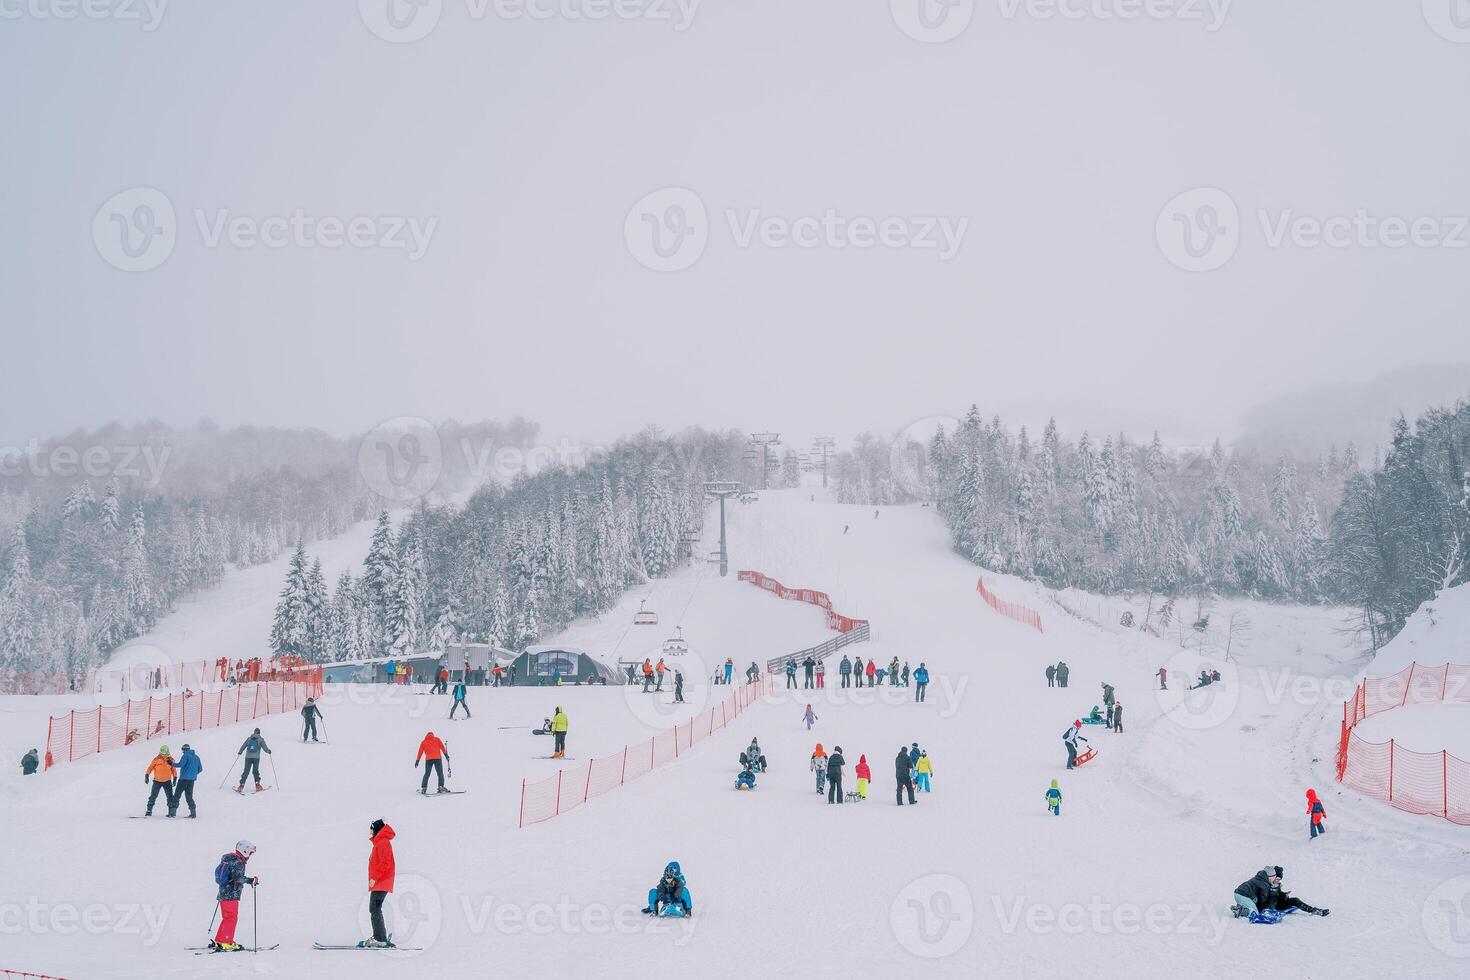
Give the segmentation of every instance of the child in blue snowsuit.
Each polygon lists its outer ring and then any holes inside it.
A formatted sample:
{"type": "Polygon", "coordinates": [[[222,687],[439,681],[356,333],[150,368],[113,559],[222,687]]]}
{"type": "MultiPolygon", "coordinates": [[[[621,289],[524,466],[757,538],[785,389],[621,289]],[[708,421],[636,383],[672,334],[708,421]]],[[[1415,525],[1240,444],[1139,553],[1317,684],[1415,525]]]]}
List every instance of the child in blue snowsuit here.
{"type": "Polygon", "coordinates": [[[646,914],[660,915],[665,907],[677,905],[681,907],[683,916],[692,915],[692,901],[678,862],[674,861],[667,865],[658,884],[649,891],[647,907],[642,911],[646,914]]]}
{"type": "Polygon", "coordinates": [[[1061,794],[1058,787],[1058,781],[1053,779],[1049,788],[1045,795],[1047,806],[1052,815],[1059,815],[1061,802],[1061,794]]]}

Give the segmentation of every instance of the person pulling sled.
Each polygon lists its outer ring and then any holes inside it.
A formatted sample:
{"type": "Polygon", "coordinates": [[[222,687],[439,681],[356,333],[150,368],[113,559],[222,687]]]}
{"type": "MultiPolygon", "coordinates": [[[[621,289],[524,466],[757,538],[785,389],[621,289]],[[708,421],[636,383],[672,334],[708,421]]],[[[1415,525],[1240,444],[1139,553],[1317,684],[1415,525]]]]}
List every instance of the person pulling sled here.
{"type": "Polygon", "coordinates": [[[648,892],[648,905],[642,911],[647,915],[686,917],[692,915],[692,900],[678,861],[672,861],[667,864],[657,885],[648,892]]]}

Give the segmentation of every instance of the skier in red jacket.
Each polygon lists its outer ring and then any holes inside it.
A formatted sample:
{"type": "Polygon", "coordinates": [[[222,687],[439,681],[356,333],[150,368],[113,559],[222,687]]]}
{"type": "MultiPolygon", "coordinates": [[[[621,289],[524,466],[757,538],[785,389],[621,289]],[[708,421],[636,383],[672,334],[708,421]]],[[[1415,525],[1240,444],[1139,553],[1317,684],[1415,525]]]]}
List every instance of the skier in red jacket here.
{"type": "Polygon", "coordinates": [[[370,913],[373,931],[372,938],[361,941],[357,946],[365,948],[388,948],[393,946],[387,933],[382,911],[382,907],[387,894],[393,890],[395,874],[395,860],[391,843],[396,833],[380,818],[370,824],[372,848],[368,864],[368,880],[370,895],[370,913]]]}
{"type": "Polygon", "coordinates": [[[444,764],[450,757],[445,744],[432,732],[428,732],[420,744],[414,766],[418,767],[420,761],[427,759],[421,786],[421,794],[426,794],[431,773],[437,773],[439,794],[449,792],[445,786],[444,764]]]}

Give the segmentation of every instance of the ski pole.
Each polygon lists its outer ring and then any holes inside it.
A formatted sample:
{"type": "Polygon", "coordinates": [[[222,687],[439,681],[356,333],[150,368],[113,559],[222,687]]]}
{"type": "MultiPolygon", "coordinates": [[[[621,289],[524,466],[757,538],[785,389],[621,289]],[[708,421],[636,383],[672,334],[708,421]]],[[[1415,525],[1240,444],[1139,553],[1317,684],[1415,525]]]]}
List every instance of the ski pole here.
{"type": "MultiPolygon", "coordinates": [[[[234,766],[233,763],[219,785],[219,788],[223,788],[230,778],[233,772],[234,766]]],[[[237,762],[239,757],[237,756],[237,762]]]]}
{"type": "Polygon", "coordinates": [[[253,931],[254,935],[253,952],[259,952],[258,929],[258,901],[256,894],[257,885],[252,883],[252,903],[253,931]]]}
{"type": "Polygon", "coordinates": [[[322,741],[325,743],[330,741],[326,731],[324,717],[318,716],[322,727],[322,741]]]}
{"type": "Polygon", "coordinates": [[[219,910],[219,903],[217,899],[216,905],[212,913],[210,922],[207,928],[207,935],[213,931],[213,925],[219,910]]]}
{"type": "Polygon", "coordinates": [[[274,765],[273,754],[271,754],[270,757],[273,779],[276,779],[276,787],[280,788],[278,776],[274,765]]]}

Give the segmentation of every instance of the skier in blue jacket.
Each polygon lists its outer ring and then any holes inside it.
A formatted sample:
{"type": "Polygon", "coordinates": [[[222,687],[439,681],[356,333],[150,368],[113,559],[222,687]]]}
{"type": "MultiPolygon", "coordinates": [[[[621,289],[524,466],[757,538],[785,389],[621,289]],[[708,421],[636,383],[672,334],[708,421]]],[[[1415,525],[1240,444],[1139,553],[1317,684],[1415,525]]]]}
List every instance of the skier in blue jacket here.
{"type": "Polygon", "coordinates": [[[186,801],[189,809],[189,818],[196,818],[197,814],[193,791],[195,781],[203,769],[202,761],[189,744],[184,744],[181,758],[178,764],[178,772],[176,784],[173,810],[176,811],[180,801],[186,801]]]}
{"type": "Polygon", "coordinates": [[[664,908],[676,905],[680,907],[684,916],[692,915],[692,900],[678,862],[674,861],[667,864],[659,883],[648,893],[648,905],[642,912],[651,915],[661,915],[664,908]]]}

